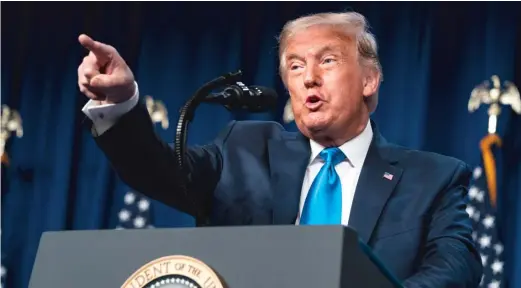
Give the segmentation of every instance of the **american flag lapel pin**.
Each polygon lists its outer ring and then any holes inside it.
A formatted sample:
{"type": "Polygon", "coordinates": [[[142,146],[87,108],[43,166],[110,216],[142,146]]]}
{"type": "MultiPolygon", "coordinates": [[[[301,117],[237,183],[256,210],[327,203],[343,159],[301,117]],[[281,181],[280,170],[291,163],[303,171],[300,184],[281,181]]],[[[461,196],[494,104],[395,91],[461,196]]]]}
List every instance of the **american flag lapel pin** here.
{"type": "Polygon", "coordinates": [[[385,178],[388,180],[392,180],[393,179],[393,175],[387,172],[385,172],[383,176],[385,178]]]}

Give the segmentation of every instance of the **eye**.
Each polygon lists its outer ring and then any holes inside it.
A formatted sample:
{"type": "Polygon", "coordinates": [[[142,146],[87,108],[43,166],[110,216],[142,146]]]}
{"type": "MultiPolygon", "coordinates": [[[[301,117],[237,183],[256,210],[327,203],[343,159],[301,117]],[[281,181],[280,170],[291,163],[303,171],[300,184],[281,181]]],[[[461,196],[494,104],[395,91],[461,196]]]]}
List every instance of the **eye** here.
{"type": "Polygon", "coordinates": [[[336,59],[332,58],[334,57],[329,57],[327,58],[326,58],[323,60],[324,64],[328,64],[336,62],[336,59]]]}
{"type": "Polygon", "coordinates": [[[292,63],[290,66],[290,70],[296,70],[302,67],[302,65],[297,63],[292,63]]]}

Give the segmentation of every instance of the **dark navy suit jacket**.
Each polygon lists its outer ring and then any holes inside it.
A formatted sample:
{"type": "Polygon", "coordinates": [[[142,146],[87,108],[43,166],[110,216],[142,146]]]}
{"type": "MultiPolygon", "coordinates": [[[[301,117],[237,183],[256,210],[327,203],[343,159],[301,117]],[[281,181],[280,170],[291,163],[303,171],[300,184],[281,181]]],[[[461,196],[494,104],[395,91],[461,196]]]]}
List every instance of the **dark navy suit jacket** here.
{"type": "MultiPolygon", "coordinates": [[[[372,122],[374,134],[355,192],[349,223],[387,267],[408,287],[478,287],[482,271],[481,261],[471,236],[471,222],[465,210],[467,189],[471,173],[463,162],[446,156],[404,148],[386,142],[372,122]],[[390,181],[383,176],[386,172],[394,175],[390,181]]],[[[310,155],[309,140],[299,133],[285,131],[282,126],[274,122],[240,121],[230,123],[213,142],[207,145],[188,148],[186,163],[190,174],[189,185],[190,193],[198,202],[199,209],[211,225],[290,225],[295,223],[298,211],[302,183],[310,155]]],[[[193,215],[193,205],[176,187],[176,167],[172,148],[157,137],[145,107],[141,103],[123,117],[110,129],[101,135],[94,134],[96,141],[108,158],[119,175],[128,185],[150,197],[193,215]]]]}

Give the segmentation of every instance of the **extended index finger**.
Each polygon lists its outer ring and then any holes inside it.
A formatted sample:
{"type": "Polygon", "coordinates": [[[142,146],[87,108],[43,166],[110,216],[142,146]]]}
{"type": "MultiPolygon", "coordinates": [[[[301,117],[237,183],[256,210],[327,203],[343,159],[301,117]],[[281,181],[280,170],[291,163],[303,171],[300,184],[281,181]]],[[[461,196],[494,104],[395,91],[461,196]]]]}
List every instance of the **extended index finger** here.
{"type": "Polygon", "coordinates": [[[100,42],[94,40],[90,37],[84,34],[81,34],[78,39],[81,45],[85,47],[87,49],[92,52],[99,58],[104,58],[102,59],[110,58],[110,56],[112,52],[109,46],[100,42]]]}

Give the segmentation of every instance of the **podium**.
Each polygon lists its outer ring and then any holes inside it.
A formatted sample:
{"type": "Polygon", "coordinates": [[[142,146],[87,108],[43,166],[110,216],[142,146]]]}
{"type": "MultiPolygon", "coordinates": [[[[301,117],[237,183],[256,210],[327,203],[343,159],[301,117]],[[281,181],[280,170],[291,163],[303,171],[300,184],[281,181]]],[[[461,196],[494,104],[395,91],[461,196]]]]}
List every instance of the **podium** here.
{"type": "Polygon", "coordinates": [[[349,287],[401,287],[398,282],[359,240],[355,230],[343,226],[238,226],[232,227],[217,227],[153,229],[45,232],[42,236],[29,284],[29,288],[93,288],[112,288],[116,287],[131,288],[145,287],[150,288],[198,287],[205,288],[244,288],[289,287],[309,288],[314,287],[342,288],[349,287]]]}

